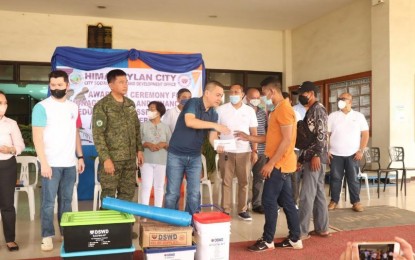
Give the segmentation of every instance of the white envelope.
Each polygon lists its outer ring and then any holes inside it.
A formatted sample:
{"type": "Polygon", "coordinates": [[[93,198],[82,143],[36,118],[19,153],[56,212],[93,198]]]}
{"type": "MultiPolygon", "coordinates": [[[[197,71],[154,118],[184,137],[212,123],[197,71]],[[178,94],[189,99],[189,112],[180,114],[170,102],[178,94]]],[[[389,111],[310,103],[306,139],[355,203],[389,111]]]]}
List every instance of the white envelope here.
{"type": "Polygon", "coordinates": [[[217,147],[220,146],[224,146],[224,149],[227,150],[236,150],[236,143],[235,139],[229,139],[225,140],[214,140],[214,150],[217,150],[217,147]]]}

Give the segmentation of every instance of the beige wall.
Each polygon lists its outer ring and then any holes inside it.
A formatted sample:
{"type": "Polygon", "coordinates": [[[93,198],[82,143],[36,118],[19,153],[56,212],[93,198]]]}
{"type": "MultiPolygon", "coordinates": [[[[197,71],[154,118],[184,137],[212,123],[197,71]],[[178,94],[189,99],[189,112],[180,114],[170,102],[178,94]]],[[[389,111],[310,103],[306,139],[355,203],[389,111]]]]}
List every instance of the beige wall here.
{"type": "Polygon", "coordinates": [[[113,26],[113,49],[129,49],[188,52],[199,52],[203,55],[207,68],[230,69],[269,71],[283,71],[283,36],[281,31],[257,30],[169,23],[125,20],[91,17],[83,17],[12,12],[0,11],[0,19],[2,39],[0,43],[0,60],[41,61],[49,61],[54,49],[58,46],[86,47],[87,25],[102,23],[109,26],[113,26]]]}
{"type": "Polygon", "coordinates": [[[370,1],[357,0],[351,4],[319,18],[316,20],[292,30],[293,84],[299,84],[306,80],[315,81],[371,70],[371,6],[370,1]]]}
{"type": "MultiPolygon", "coordinates": [[[[406,163],[415,167],[415,153],[414,126],[415,122],[414,118],[415,76],[415,20],[414,16],[415,10],[415,1],[411,0],[403,0],[397,1],[393,0],[389,0],[390,18],[390,35],[389,33],[390,41],[390,146],[405,146],[405,151],[406,163]]],[[[408,172],[413,176],[415,176],[415,172],[408,172]]]]}

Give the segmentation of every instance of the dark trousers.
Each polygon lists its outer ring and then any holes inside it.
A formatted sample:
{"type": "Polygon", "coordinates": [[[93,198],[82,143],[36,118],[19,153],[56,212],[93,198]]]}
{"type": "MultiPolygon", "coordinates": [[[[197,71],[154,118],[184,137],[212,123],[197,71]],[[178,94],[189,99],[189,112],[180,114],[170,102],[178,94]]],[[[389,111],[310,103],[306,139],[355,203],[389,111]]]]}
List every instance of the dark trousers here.
{"type": "Polygon", "coordinates": [[[360,182],[358,178],[359,170],[359,166],[358,161],[354,160],[354,154],[350,156],[339,156],[333,155],[333,158],[331,159],[330,172],[330,180],[331,196],[331,200],[337,203],[339,202],[343,177],[346,176],[346,179],[349,190],[350,200],[351,204],[353,204],[360,201],[360,182]]]}
{"type": "Polygon", "coordinates": [[[17,166],[16,159],[14,156],[7,160],[0,160],[0,207],[4,234],[6,243],[15,241],[15,232],[16,214],[14,204],[14,195],[17,176],[17,166]]]}
{"type": "Polygon", "coordinates": [[[253,165],[252,170],[253,174],[252,189],[252,208],[256,208],[257,207],[262,206],[261,196],[262,197],[264,179],[261,173],[261,171],[266,162],[266,156],[262,154],[258,156],[258,158],[257,162],[253,165]]]}
{"type": "Polygon", "coordinates": [[[269,178],[265,179],[262,197],[262,204],[264,208],[265,218],[263,237],[264,240],[269,243],[273,241],[276,229],[278,214],[278,205],[284,208],[284,211],[286,215],[289,232],[289,238],[293,241],[297,241],[300,237],[300,229],[298,213],[294,203],[292,192],[290,174],[284,174],[278,169],[274,168],[269,178]]]}

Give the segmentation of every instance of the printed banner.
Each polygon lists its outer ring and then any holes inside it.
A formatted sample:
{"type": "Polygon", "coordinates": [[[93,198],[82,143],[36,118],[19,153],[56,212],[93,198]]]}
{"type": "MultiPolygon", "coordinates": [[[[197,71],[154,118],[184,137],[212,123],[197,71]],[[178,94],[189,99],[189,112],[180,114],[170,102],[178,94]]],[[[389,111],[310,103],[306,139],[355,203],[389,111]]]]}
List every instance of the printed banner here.
{"type": "MultiPolygon", "coordinates": [[[[194,98],[202,95],[203,88],[202,83],[202,68],[184,73],[171,73],[158,71],[147,67],[145,68],[119,68],[127,73],[128,87],[128,92],[126,96],[135,102],[138,116],[141,122],[148,121],[146,114],[148,103],[152,101],[159,101],[163,102],[167,110],[177,105],[177,92],[182,88],[186,88],[190,90],[194,98]]],[[[97,70],[87,71],[61,66],[57,68],[67,72],[69,76],[70,88],[68,91],[68,99],[74,102],[78,105],[82,121],[81,136],[83,146],[93,144],[91,120],[94,105],[103,97],[110,93],[110,89],[107,82],[106,77],[107,72],[115,68],[106,68],[97,70]]]]}

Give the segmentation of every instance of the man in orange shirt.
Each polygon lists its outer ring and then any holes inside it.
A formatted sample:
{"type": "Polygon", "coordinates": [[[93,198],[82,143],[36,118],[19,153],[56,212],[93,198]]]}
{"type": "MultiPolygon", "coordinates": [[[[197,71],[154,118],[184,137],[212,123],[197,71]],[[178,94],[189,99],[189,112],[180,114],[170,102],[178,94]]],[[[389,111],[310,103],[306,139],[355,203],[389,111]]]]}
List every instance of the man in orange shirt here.
{"type": "Polygon", "coordinates": [[[283,98],[281,91],[281,85],[279,79],[275,77],[268,77],[261,82],[263,95],[265,96],[268,104],[273,104],[275,108],[270,114],[268,122],[268,129],[266,135],[258,136],[248,135],[242,132],[236,132],[235,134],[238,138],[252,142],[261,143],[266,142],[266,147],[265,154],[267,158],[267,162],[263,167],[261,171],[262,175],[265,179],[262,196],[262,202],[264,209],[265,218],[264,231],[262,237],[256,241],[256,243],[248,248],[249,251],[257,252],[274,249],[275,247],[297,249],[302,249],[303,247],[300,237],[300,228],[298,215],[292,195],[292,191],[290,174],[296,171],[297,160],[294,150],[296,135],[296,119],[294,111],[289,102],[283,98]],[[276,229],[276,225],[278,216],[278,205],[284,208],[287,220],[289,231],[289,236],[283,241],[277,244],[273,242],[276,229]]]}

